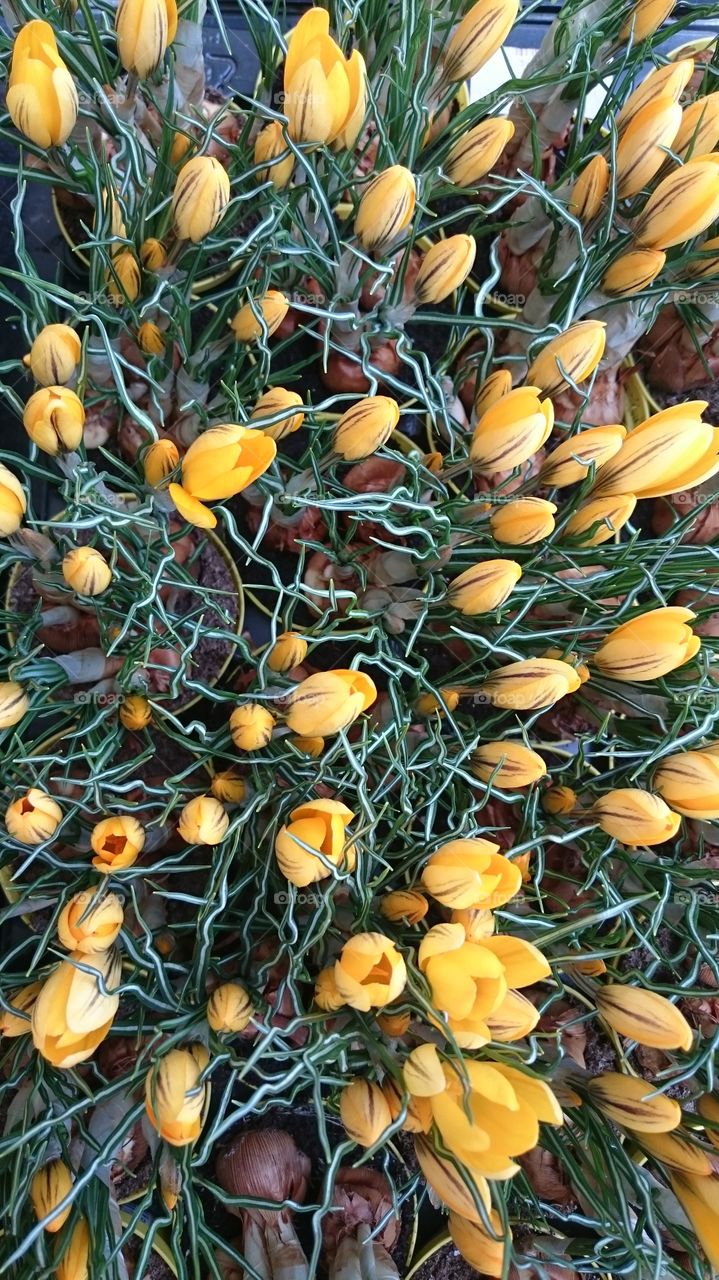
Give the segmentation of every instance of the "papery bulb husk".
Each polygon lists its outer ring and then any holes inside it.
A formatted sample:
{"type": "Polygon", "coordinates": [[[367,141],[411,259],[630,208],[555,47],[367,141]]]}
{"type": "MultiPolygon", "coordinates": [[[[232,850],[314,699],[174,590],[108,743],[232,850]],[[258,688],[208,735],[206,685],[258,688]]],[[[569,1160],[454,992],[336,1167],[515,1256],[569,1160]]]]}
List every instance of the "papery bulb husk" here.
{"type": "MultiPolygon", "coordinates": [[[[292,1137],[284,1131],[268,1129],[242,1134],[220,1152],[215,1160],[215,1176],[221,1187],[233,1196],[244,1196],[281,1203],[287,1200],[302,1202],[306,1194],[310,1165],[309,1159],[296,1145],[292,1137]]],[[[267,1222],[277,1220],[283,1210],[254,1209],[238,1211],[244,1216],[267,1222]]]]}
{"type": "Polygon", "coordinates": [[[330,1280],[388,1280],[399,1280],[399,1272],[389,1253],[378,1241],[367,1238],[368,1232],[367,1228],[362,1228],[357,1238],[347,1237],[341,1243],[330,1264],[330,1280]]]}
{"type": "Polygon", "coordinates": [[[275,1224],[265,1224],[264,1228],[272,1280],[309,1280],[309,1265],[294,1228],[289,1218],[280,1216],[275,1224]]]}
{"type": "MultiPolygon", "coordinates": [[[[332,1198],[334,1209],[322,1219],[323,1246],[330,1262],[337,1254],[344,1239],[357,1237],[361,1227],[365,1226],[372,1230],[392,1211],[393,1205],[391,1190],[387,1179],[377,1170],[367,1166],[360,1168],[340,1168],[335,1181],[332,1198]]],[[[401,1224],[396,1216],[391,1216],[376,1239],[386,1249],[392,1249],[399,1237],[401,1224]]]]}

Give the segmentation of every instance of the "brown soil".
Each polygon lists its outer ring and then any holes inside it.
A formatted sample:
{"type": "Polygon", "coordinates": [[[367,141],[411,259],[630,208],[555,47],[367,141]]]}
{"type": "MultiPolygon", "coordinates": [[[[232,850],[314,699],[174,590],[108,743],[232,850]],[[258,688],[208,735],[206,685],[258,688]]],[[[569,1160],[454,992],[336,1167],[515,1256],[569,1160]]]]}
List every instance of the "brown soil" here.
{"type": "Polygon", "coordinates": [[[417,1271],[413,1273],[412,1280],[477,1280],[478,1272],[465,1260],[451,1243],[447,1243],[428,1258],[417,1271]]]}
{"type": "Polygon", "coordinates": [[[153,1162],[152,1155],[148,1152],[135,1170],[124,1170],[117,1177],[113,1177],[113,1186],[116,1197],[120,1203],[145,1192],[149,1183],[153,1162]]]}
{"type": "Polygon", "coordinates": [[[140,1237],[136,1235],[131,1238],[123,1248],[123,1256],[127,1265],[129,1280],[153,1280],[174,1280],[173,1272],[169,1266],[159,1254],[153,1249],[148,1258],[145,1266],[141,1273],[136,1270],[136,1266],[143,1243],[140,1237]]]}
{"type": "Polygon", "coordinates": [[[661,408],[668,407],[691,400],[707,400],[708,408],[703,416],[712,423],[719,421],[719,380],[712,380],[705,383],[680,392],[670,392],[655,388],[651,388],[651,394],[661,408]]]}
{"type": "Polygon", "coordinates": [[[585,1052],[585,1059],[586,1067],[592,1076],[617,1070],[616,1054],[613,1047],[607,1038],[594,1025],[587,1023],[586,1028],[587,1041],[585,1052]]]}

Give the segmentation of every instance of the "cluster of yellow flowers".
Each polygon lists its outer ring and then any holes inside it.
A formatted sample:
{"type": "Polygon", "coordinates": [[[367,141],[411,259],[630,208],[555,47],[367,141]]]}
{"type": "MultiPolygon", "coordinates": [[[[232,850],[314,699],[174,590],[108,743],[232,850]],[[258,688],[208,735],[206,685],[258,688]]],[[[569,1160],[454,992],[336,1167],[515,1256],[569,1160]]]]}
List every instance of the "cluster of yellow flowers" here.
{"type": "MultiPolygon", "coordinates": [[[[0,729],[10,744],[4,869],[25,885],[41,884],[44,939],[0,1001],[0,1035],[10,1043],[12,1088],[24,1072],[54,1121],[74,1085],[84,1099],[57,1124],[63,1140],[34,1154],[22,1201],[59,1245],[49,1262],[39,1227],[38,1265],[65,1280],[88,1280],[97,1232],[73,1125],[98,1138],[85,1119],[98,1080],[113,1082],[102,1053],[132,1034],[132,1068],[97,1104],[97,1131],[116,1130],[101,1108],[134,1107],[177,1244],[194,1170],[234,1120],[213,1115],[215,1072],[287,1108],[310,1095],[368,1161],[402,1130],[463,1258],[485,1275],[507,1276],[512,1258],[509,1188],[529,1215],[530,1152],[583,1134],[582,1117],[619,1129],[631,1158],[656,1164],[713,1266],[717,1262],[719,1099],[712,1089],[703,1027],[682,998],[700,989],[692,938],[684,934],[681,981],[660,982],[625,960],[627,938],[662,919],[671,879],[686,872],[675,850],[719,818],[719,750],[706,719],[671,734],[671,704],[714,668],[701,602],[692,556],[648,549],[634,523],[639,503],[706,487],[719,473],[719,435],[701,398],[620,423],[585,417],[586,401],[604,369],[613,326],[572,305],[573,321],[522,324],[525,358],[467,309],[480,259],[476,193],[484,222],[537,193],[508,155],[521,113],[464,120],[456,93],[501,47],[518,16],[518,0],[477,0],[463,12],[427,11],[426,44],[399,128],[384,120],[408,45],[383,62],[353,17],[351,52],[322,7],[305,11],[273,66],[277,96],[223,134],[209,106],[184,97],[193,21],[171,0],[121,0],[93,54],[122,68],[115,123],[142,136],[145,192],[136,155],[119,150],[94,193],[92,272],[106,292],[73,323],[32,322],[23,367],[35,386],[20,407],[34,470],[0,464],[0,538],[40,605],[14,622],[18,641],[0,680],[0,729]],[[219,617],[225,588],[201,583],[197,564],[221,527],[269,639],[219,617]],[[571,1063],[549,1013],[557,1000],[577,1025],[591,1019],[614,1055],[612,1071],[571,1063]],[[432,362],[406,335],[423,307],[463,334],[432,362]],[[688,1114],[667,1091],[670,1066],[696,1053],[708,1081],[688,1114]],[[77,520],[37,521],[29,493],[29,475],[51,475],[77,520]],[[197,305],[195,270],[227,254],[243,280],[197,305]],[[352,373],[327,403],[304,382],[341,349],[352,373]],[[120,420],[106,471],[94,453],[98,412],[120,420]],[[78,651],[93,672],[86,700],[62,701],[78,651]],[[204,714],[181,720],[173,681],[208,696],[204,714]],[[219,676],[201,671],[201,636],[232,651],[219,676]],[[158,691],[147,676],[157,644],[177,662],[158,691]],[[119,516],[118,477],[133,489],[136,543],[119,516]],[[62,727],[56,743],[35,742],[34,716],[49,711],[62,727]],[[452,191],[474,215],[435,215],[434,197],[452,191]],[[294,364],[293,338],[305,314],[312,356],[294,364]],[[621,896],[630,899],[622,942],[606,938],[621,896]],[[166,540],[159,565],[132,563],[160,532],[166,540]],[[82,644],[45,644],[54,627],[78,629],[82,644]],[[405,438],[418,398],[426,441],[405,438]],[[190,618],[181,640],[169,631],[177,608],[190,618]],[[460,354],[467,339],[472,379],[462,385],[460,354]],[[618,876],[610,902],[597,887],[618,876]],[[140,786],[131,754],[149,768],[140,786]]],[[[621,305],[659,279],[672,249],[705,234],[719,216],[719,93],[681,101],[696,65],[690,57],[658,66],[624,100],[613,135],[565,185],[563,208],[588,244],[610,205],[624,210],[601,242],[593,286],[621,305]]],[[[34,16],[14,35],[7,93],[9,117],[55,176],[87,145],[80,70],[47,20],[34,16]]],[[[605,52],[650,39],[671,7],[666,0],[639,0],[629,15],[600,14],[605,52]]],[[[716,274],[719,237],[708,238],[701,271],[716,274]]],[[[275,1273],[261,1248],[253,1275],[269,1280],[275,1273]]],[[[640,1211],[620,1205],[618,1239],[640,1211]]]]}

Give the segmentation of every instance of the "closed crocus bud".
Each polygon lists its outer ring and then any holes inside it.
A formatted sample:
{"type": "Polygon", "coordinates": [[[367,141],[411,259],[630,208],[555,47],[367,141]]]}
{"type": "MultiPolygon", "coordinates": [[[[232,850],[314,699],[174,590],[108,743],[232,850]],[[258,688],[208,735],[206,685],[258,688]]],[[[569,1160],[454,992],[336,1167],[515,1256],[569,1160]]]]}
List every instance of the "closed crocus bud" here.
{"type": "Polygon", "coordinates": [[[563,816],[572,812],[577,805],[577,795],[571,787],[558,785],[551,787],[542,796],[542,807],[549,815],[563,816]]]}
{"type": "Polygon", "coordinates": [[[13,123],[31,141],[41,148],[60,146],[67,140],[76,122],[79,103],[74,81],[58,51],[55,35],[51,26],[43,20],[36,19],[24,24],[14,41],[11,66],[6,95],[6,104],[13,123]]]}
{"type": "Polygon", "coordinates": [[[671,607],[651,610],[636,617],[614,629],[596,652],[592,661],[594,668],[607,678],[633,682],[659,679],[693,658],[702,646],[700,638],[694,635],[688,623],[696,616],[688,609],[671,607]]]}
{"type": "Polygon", "coordinates": [[[254,148],[254,161],[256,166],[262,166],[256,175],[259,183],[270,181],[277,190],[283,189],[291,179],[295,164],[295,155],[289,148],[281,124],[277,121],[272,121],[265,126],[256,137],[254,148]]]}
{"type": "Polygon", "coordinates": [[[5,824],[10,836],[20,843],[31,846],[40,844],[52,837],[62,820],[62,810],[55,800],[41,790],[33,787],[12,802],[5,813],[5,824]]]}
{"type": "Polygon", "coordinates": [[[414,710],[417,715],[424,716],[432,716],[436,714],[443,716],[448,712],[453,712],[459,704],[460,696],[458,691],[450,688],[439,690],[440,696],[438,697],[430,693],[426,693],[419,696],[414,705],[414,710]]]}
{"type": "Polygon", "coordinates": [[[270,670],[277,672],[286,672],[300,665],[304,660],[308,651],[308,642],[303,636],[296,632],[283,632],[276,639],[267,657],[267,665],[270,670]]]}
{"type": "Polygon", "coordinates": [[[447,1207],[478,1223],[484,1221],[476,1202],[484,1205],[485,1215],[490,1212],[491,1200],[488,1184],[484,1177],[468,1166],[439,1155],[435,1150],[433,1142],[419,1134],[415,1139],[415,1152],[418,1163],[427,1182],[438,1199],[447,1207]]]}
{"type": "Polygon", "coordinates": [[[175,185],[172,203],[172,212],[175,231],[178,239],[198,243],[214,230],[230,200],[230,179],[225,169],[215,157],[202,155],[191,159],[180,169],[175,185]]]}
{"type": "Polygon", "coordinates": [[[472,773],[482,781],[507,790],[529,787],[547,773],[547,768],[543,759],[539,754],[520,742],[510,739],[481,744],[472,754],[470,761],[472,773]]]}
{"type": "Polygon", "coordinates": [[[501,368],[496,370],[481,382],[476,392],[473,407],[476,420],[480,420],[487,410],[512,391],[512,376],[509,370],[501,368]]]}
{"type": "Polygon", "coordinates": [[[189,1049],[171,1049],[148,1071],[145,1084],[145,1107],[150,1122],[164,1140],[173,1146],[185,1146],[195,1142],[201,1133],[207,1089],[200,1081],[204,1064],[200,1054],[195,1054],[189,1049]]]}
{"type": "Polygon", "coordinates": [[[81,355],[82,345],[79,337],[75,331],[66,324],[59,323],[46,325],[34,340],[30,351],[24,358],[24,363],[30,368],[33,378],[43,386],[60,385],[68,382],[73,376],[81,355]]]}
{"type": "Polygon", "coordinates": [[[606,325],[599,321],[586,320],[579,322],[551,340],[532,363],[527,376],[529,382],[533,383],[549,396],[553,396],[567,389],[570,384],[575,385],[587,379],[598,365],[604,352],[606,339],[606,325]]]}
{"type": "Polygon", "coordinates": [[[356,403],[339,418],[333,437],[333,451],[348,462],[354,462],[368,457],[387,442],[399,421],[400,413],[398,403],[389,396],[369,396],[356,403]]]}
{"type": "Polygon", "coordinates": [[[173,138],[170,154],[170,162],[173,167],[177,167],[184,159],[192,145],[192,139],[185,133],[178,130],[173,138]]]}
{"type": "MultiPolygon", "coordinates": [[[[413,1133],[428,1133],[432,1126],[432,1116],[431,1107],[427,1098],[415,1097],[408,1093],[393,1078],[388,1076],[382,1082],[382,1092],[387,1103],[393,1124],[397,1121],[406,1106],[406,1114],[401,1126],[402,1131],[413,1133]]],[[[378,1015],[377,1022],[381,1025],[388,1020],[382,1015],[378,1015]]],[[[392,1035],[391,1031],[384,1034],[392,1035]]],[[[409,1017],[406,1024],[409,1026],[409,1017]]]]}
{"type": "Polygon", "coordinates": [[[716,1274],[719,1269],[719,1236],[717,1232],[717,1219],[719,1215],[719,1179],[715,1173],[710,1177],[675,1171],[669,1174],[669,1182],[672,1191],[687,1218],[708,1262],[708,1268],[704,1274],[716,1274]]]}
{"type": "Polygon", "coordinates": [[[467,278],[474,263],[476,252],[476,242],[473,236],[458,234],[439,241],[430,248],[423,258],[414,286],[416,299],[423,305],[440,303],[452,294],[467,278]]]}
{"type": "Polygon", "coordinates": [[[235,496],[257,480],[272,462],[276,454],[276,443],[263,432],[237,424],[223,424],[206,431],[191,444],[182,461],[182,483],[169,485],[169,493],[179,512],[189,523],[205,528],[213,528],[217,522],[215,515],[204,503],[235,496]]]}
{"type": "Polygon", "coordinates": [[[635,494],[637,498],[659,497],[694,487],[719,471],[719,429],[703,421],[701,415],[708,405],[704,400],[679,404],[655,414],[630,432],[616,455],[602,469],[593,490],[595,496],[612,496],[620,494],[635,494]]]}
{"type": "Polygon", "coordinates": [[[480,473],[491,474],[498,471],[510,471],[528,461],[548,439],[554,423],[553,406],[549,399],[540,400],[540,390],[532,385],[510,391],[486,410],[475,427],[470,448],[470,460],[480,473]]]}
{"type": "Polygon", "coordinates": [[[112,580],[112,571],[101,552],[91,546],[80,546],[70,550],[63,558],[61,567],[64,581],[76,594],[88,597],[98,596],[107,590],[112,580]]]}
{"type": "Polygon", "coordinates": [[[356,853],[353,843],[347,839],[346,828],[356,815],[346,806],[338,800],[317,798],[291,810],[289,822],[280,829],[275,840],[275,853],[280,871],[294,886],[303,887],[329,877],[334,867],[344,874],[353,870],[356,862],[356,853]]]}
{"type": "Polygon", "coordinates": [[[447,602],[467,617],[496,611],[506,602],[522,575],[521,566],[513,560],[495,559],[481,562],[464,571],[451,583],[447,595],[447,602]]]}
{"type": "Polygon", "coordinates": [[[614,983],[609,983],[599,988],[595,996],[596,1006],[603,1019],[617,1033],[633,1040],[642,1045],[664,1050],[680,1049],[687,1052],[691,1049],[693,1041],[692,1029],[684,1016],[675,1004],[659,993],[652,990],[614,983]]]}
{"type": "Polygon", "coordinates": [[[663,251],[651,249],[638,249],[623,254],[609,267],[602,280],[601,289],[611,297],[629,297],[648,287],[659,274],[665,265],[666,255],[663,251]]]}
{"type": "Polygon", "coordinates": [[[154,488],[162,486],[169,476],[179,464],[180,456],[177,445],[169,438],[163,438],[153,443],[144,454],[142,462],[145,482],[154,488]]]}
{"type": "Polygon", "coordinates": [[[534,1004],[519,992],[510,990],[493,1012],[486,1015],[485,1023],[492,1040],[502,1043],[511,1043],[526,1037],[535,1029],[539,1020],[539,1013],[534,1004]]]}
{"type": "Polygon", "coordinates": [[[267,746],[271,740],[276,721],[267,708],[258,703],[248,703],[235,708],[230,717],[229,724],[232,740],[237,749],[246,752],[259,750],[267,746]]]}
{"type": "Polygon", "coordinates": [[[35,1047],[42,1056],[54,1066],[67,1069],[87,1060],[108,1034],[119,1005],[118,989],[121,977],[121,964],[119,954],[112,949],[91,954],[78,950],[57,965],[43,985],[32,1011],[32,1034],[35,1047]]]}
{"type": "Polygon", "coordinates": [[[715,745],[710,748],[680,752],[666,757],[661,763],[654,777],[654,787],[673,810],[685,816],[701,820],[719,820],[719,749],[715,745]]]}
{"type": "Polygon", "coordinates": [[[332,1013],[336,1012],[345,1005],[345,1001],[337,988],[334,975],[334,966],[329,966],[321,971],[316,980],[314,992],[314,1001],[323,1011],[332,1013]]]}
{"type": "Polygon", "coordinates": [[[137,341],[140,348],[145,354],[152,355],[160,355],[164,354],[165,348],[165,336],[160,328],[155,324],[149,321],[143,323],[138,330],[137,335],[137,341]]]}
{"type": "MultiPolygon", "coordinates": [[[[450,916],[451,923],[460,924],[464,928],[466,939],[470,941],[483,941],[486,937],[491,937],[495,930],[495,918],[491,910],[480,908],[456,908],[451,911],[450,916]]],[[[520,857],[514,859],[514,865],[522,870],[520,857]]]]}
{"type": "Polygon", "coordinates": [[[166,265],[167,259],[167,251],[161,241],[155,238],[148,238],[142,242],[140,249],[140,260],[144,269],[149,272],[155,272],[160,270],[166,265]]]}
{"type": "Polygon", "coordinates": [[[719,236],[707,239],[697,247],[696,254],[691,264],[692,277],[701,279],[707,276],[714,276],[719,274],[719,236]]]}
{"type": "Polygon", "coordinates": [[[85,413],[82,403],[73,391],[58,385],[43,388],[34,393],[27,402],[23,414],[23,424],[30,439],[42,451],[52,456],[77,449],[82,441],[85,413]]]}
{"type": "Polygon", "coordinates": [[[497,909],[512,899],[521,887],[521,874],[518,868],[500,852],[497,844],[482,838],[452,840],[440,847],[429,859],[422,873],[422,883],[431,896],[446,906],[454,908],[497,909]]]}
{"type": "Polygon", "coordinates": [[[354,224],[354,232],[363,249],[369,253],[384,254],[409,226],[414,213],[416,198],[415,180],[411,172],[402,165],[394,165],[378,174],[365,189],[358,207],[354,224]]]}
{"type": "Polygon", "coordinates": [[[303,402],[300,394],[281,387],[269,388],[258,400],[251,414],[251,421],[268,436],[277,442],[300,429],[304,420],[303,402]],[[280,420],[264,424],[266,420],[280,415],[280,420]],[[303,411],[296,412],[297,408],[303,411]]]}
{"type": "Polygon", "coordinates": [[[96,824],[91,833],[91,846],[96,856],[92,860],[93,866],[99,871],[106,873],[114,873],[129,867],[135,863],[145,844],[145,832],[137,819],[129,815],[119,815],[107,818],[96,824]]]}
{"type": "Polygon", "coordinates": [[[380,902],[380,910],[385,919],[393,923],[399,923],[406,922],[411,925],[419,923],[428,912],[429,906],[427,898],[417,890],[410,889],[394,890],[384,895],[380,902]]]}
{"type": "Polygon", "coordinates": [[[694,70],[694,61],[691,57],[667,63],[661,67],[656,68],[645,77],[633,91],[616,117],[615,123],[618,133],[623,132],[639,112],[646,104],[659,98],[669,97],[678,102],[681,98],[694,70]]]}
{"type": "Polygon", "coordinates": [[[711,1126],[719,1126],[719,1096],[715,1093],[705,1093],[697,1100],[697,1111],[703,1120],[710,1122],[705,1131],[706,1137],[714,1147],[719,1147],[719,1127],[711,1126]]]}
{"type": "Polygon", "coordinates": [[[618,494],[612,497],[591,499],[579,507],[570,518],[563,530],[563,536],[577,539],[582,546],[597,546],[615,536],[630,519],[636,507],[637,499],[634,494],[618,494]]]}
{"type": "Polygon", "coordinates": [[[252,1019],[255,1011],[248,992],[245,987],[236,982],[227,982],[220,985],[213,990],[207,1005],[207,1019],[211,1028],[218,1033],[235,1033],[243,1031],[252,1019]]]}
{"type": "Polygon", "coordinates": [[[31,1021],[30,1016],[35,1002],[43,984],[39,982],[34,982],[4,997],[9,1008],[5,1007],[0,1008],[0,1035],[9,1038],[15,1038],[29,1033],[31,1029],[31,1021]]]}
{"type": "Polygon", "coordinates": [[[450,1211],[448,1223],[450,1235],[456,1248],[468,1264],[483,1275],[500,1278],[504,1275],[505,1255],[511,1250],[512,1240],[511,1230],[505,1231],[498,1213],[492,1210],[489,1216],[494,1235],[490,1235],[484,1227],[450,1211]]]}
{"type": "Polygon", "coordinates": [[[323,752],[325,745],[323,737],[313,736],[291,735],[290,741],[295,748],[303,754],[317,759],[323,752]]]}
{"type": "Polygon", "coordinates": [[[698,98],[683,110],[680,128],[674,140],[673,149],[675,153],[684,159],[691,155],[698,156],[711,152],[719,141],[719,93],[715,92],[698,98]]]}
{"type": "Polygon", "coordinates": [[[223,804],[242,803],[247,796],[247,782],[233,769],[231,768],[214,774],[211,783],[211,794],[223,804]]]}
{"type": "Polygon", "coordinates": [[[441,1060],[434,1043],[421,1044],[409,1053],[403,1067],[403,1080],[410,1094],[415,1097],[430,1098],[444,1092],[447,1086],[441,1060]]]}
{"type": "Polygon", "coordinates": [[[63,907],[58,922],[58,939],[61,945],[70,951],[91,954],[107,950],[115,941],[122,927],[124,915],[121,899],[115,893],[104,893],[102,884],[98,889],[82,891],[74,895],[63,907]]]}
{"type": "Polygon", "coordinates": [[[360,1146],[367,1148],[380,1141],[383,1134],[391,1125],[392,1118],[387,1101],[379,1085],[358,1077],[342,1089],[339,1102],[340,1118],[348,1136],[360,1146]]]}
{"type": "Polygon", "coordinates": [[[631,38],[635,44],[646,39],[655,33],[670,14],[675,6],[676,0],[639,0],[632,8],[630,14],[620,32],[620,38],[624,40],[631,38]]]}
{"type": "Polygon", "coordinates": [[[591,815],[607,835],[630,847],[651,846],[665,842],[675,837],[681,822],[680,815],[670,809],[661,797],[635,788],[613,790],[598,798],[592,806],[591,815]]]}
{"type": "Polygon", "coordinates": [[[501,46],[512,28],[519,9],[519,0],[477,0],[454,31],[443,57],[443,78],[446,82],[453,83],[469,79],[475,75],[501,46]]]}
{"type": "Polygon", "coordinates": [[[255,342],[262,337],[266,327],[268,337],[272,335],[283,321],[289,308],[289,301],[283,293],[277,290],[270,289],[262,296],[244,304],[231,320],[231,327],[236,340],[245,343],[255,342]]]}
{"type": "Polygon", "coordinates": [[[162,61],[177,32],[178,14],[175,0],[120,0],[116,13],[115,22],[119,58],[126,72],[144,80],[155,71],[162,61]]]}
{"type": "Polygon", "coordinates": [[[590,222],[599,212],[605,199],[609,184],[609,167],[606,158],[599,154],[594,156],[580,172],[572,187],[568,203],[568,211],[583,224],[590,222]]]}
{"type": "Polygon", "coordinates": [[[128,249],[122,249],[114,257],[105,274],[109,297],[112,304],[118,307],[135,301],[140,294],[141,286],[141,273],[139,263],[133,252],[128,249]]]}
{"type": "Polygon", "coordinates": [[[549,487],[561,487],[583,482],[593,464],[596,471],[617,453],[626,435],[626,428],[621,425],[608,425],[579,432],[561,443],[548,456],[540,471],[540,482],[549,487]]]}
{"type": "Polygon", "coordinates": [[[182,809],[178,825],[178,832],[182,839],[189,844],[209,845],[213,846],[219,844],[225,837],[229,824],[229,818],[222,804],[211,795],[203,795],[192,798],[182,809]]]}
{"type": "Polygon", "coordinates": [[[130,731],[138,731],[148,726],[152,719],[152,709],[147,698],[138,694],[129,694],[124,697],[119,710],[119,719],[124,728],[130,731]]]}
{"type": "MultiPolygon", "coordinates": [[[[376,1016],[376,1022],[383,1034],[391,1038],[400,1038],[404,1036],[410,1027],[412,1019],[410,1013],[394,1013],[390,1011],[386,1011],[376,1016]]],[[[390,1108],[392,1108],[392,1104],[388,1097],[390,1108]]],[[[387,1091],[383,1089],[386,1097],[387,1091]]]]}
{"type": "Polygon", "coordinates": [[[606,973],[606,964],[600,959],[588,959],[578,958],[571,961],[570,969],[577,973],[590,977],[599,977],[606,973]]]}
{"type": "Polygon", "coordinates": [[[657,98],[645,104],[637,113],[622,134],[617,148],[616,159],[617,192],[620,199],[626,199],[637,194],[649,184],[666,159],[667,151],[672,145],[681,125],[682,117],[682,108],[671,96],[657,98]]]}
{"type": "Polygon", "coordinates": [[[443,165],[444,172],[450,181],[457,186],[464,188],[470,188],[478,185],[481,180],[494,169],[503,151],[515,132],[515,125],[506,116],[485,119],[457,140],[451,148],[443,165]]]}
{"type": "Polygon", "coordinates": [[[26,510],[26,498],[22,486],[13,473],[0,463],[0,536],[8,537],[16,533],[20,526],[26,510]]]}
{"type": "Polygon", "coordinates": [[[290,135],[298,142],[313,146],[332,143],[337,147],[352,147],[357,139],[364,117],[366,106],[366,74],[364,61],[357,50],[347,59],[329,33],[329,15],[326,9],[315,7],[306,11],[288,38],[288,48],[284,70],[284,99],[290,135]]]}
{"type": "Polygon", "coordinates": [[[0,681],[0,730],[12,727],[23,719],[29,708],[29,703],[27,695],[24,689],[19,683],[12,681],[0,681]]]}
{"type": "Polygon", "coordinates": [[[397,1000],[406,985],[407,974],[404,960],[392,941],[381,933],[367,932],[354,935],[343,947],[334,969],[335,983],[340,994],[347,1004],[359,1011],[367,1012],[372,1008],[381,1008],[397,1000]]]}
{"type": "Polygon", "coordinates": [[[54,1212],[71,1191],[73,1183],[72,1174],[62,1159],[58,1158],[45,1163],[34,1175],[30,1187],[30,1197],[36,1217],[42,1222],[46,1231],[54,1233],[61,1229],[71,1212],[71,1205],[54,1212]]]}
{"type": "Polygon", "coordinates": [[[693,238],[709,227],[719,215],[719,167],[710,160],[693,160],[668,174],[654,190],[634,226],[635,239],[642,247],[664,250],[693,238]]]}
{"type": "MultiPolygon", "coordinates": [[[[111,186],[102,190],[101,210],[97,212],[95,219],[95,225],[99,226],[104,224],[113,240],[126,240],[128,235],[122,207],[114,191],[111,186]]],[[[113,246],[113,256],[117,250],[117,246],[113,246]]]]}
{"type": "Polygon", "coordinates": [[[286,721],[290,729],[298,735],[313,737],[319,736],[327,737],[349,727],[360,714],[368,709],[376,701],[377,691],[372,679],[363,672],[346,669],[337,669],[326,672],[318,672],[308,677],[288,696],[286,721]]]}
{"type": "Polygon", "coordinates": [[[518,710],[535,710],[550,706],[566,695],[575,692],[580,687],[581,679],[574,667],[560,659],[542,658],[533,658],[513,662],[494,671],[481,686],[482,693],[493,706],[518,710]]]}
{"type": "Polygon", "coordinates": [[[595,1106],[612,1121],[624,1128],[638,1132],[659,1133],[670,1132],[681,1124],[681,1108],[677,1100],[655,1092],[655,1084],[635,1076],[626,1075],[616,1072],[608,1072],[594,1077],[588,1084],[589,1095],[595,1106]]]}
{"type": "Polygon", "coordinates": [[[356,48],[344,62],[344,70],[349,88],[349,105],[341,129],[332,140],[332,146],[335,151],[352,149],[357,141],[364,123],[367,107],[367,77],[365,61],[356,48]]]}
{"type": "Polygon", "coordinates": [[[79,1218],[74,1225],[66,1246],[64,1241],[58,1241],[57,1248],[58,1261],[54,1273],[56,1280],[88,1280],[90,1273],[90,1256],[91,1238],[88,1224],[84,1218],[79,1218]]]}
{"type": "Polygon", "coordinates": [[[532,497],[527,497],[514,500],[493,509],[489,522],[493,538],[499,543],[509,545],[530,545],[551,535],[555,527],[554,514],[557,509],[556,504],[544,499],[532,497]]]}

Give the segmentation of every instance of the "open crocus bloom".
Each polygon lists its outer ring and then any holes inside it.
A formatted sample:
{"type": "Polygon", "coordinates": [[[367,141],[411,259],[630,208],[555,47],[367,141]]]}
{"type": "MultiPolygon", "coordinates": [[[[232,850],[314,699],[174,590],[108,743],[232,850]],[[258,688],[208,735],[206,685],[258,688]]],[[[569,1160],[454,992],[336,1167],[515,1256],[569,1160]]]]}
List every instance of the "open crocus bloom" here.
{"type": "Polygon", "coordinates": [[[356,142],[366,111],[366,74],[364,60],[356,49],[348,59],[329,34],[329,13],[323,8],[312,8],[305,13],[289,37],[284,74],[285,107],[291,136],[298,142],[319,145],[332,142],[338,147],[349,148],[356,142]]]}
{"type": "Polygon", "coordinates": [[[182,483],[169,485],[169,493],[180,514],[191,523],[203,527],[215,527],[217,518],[204,506],[205,502],[225,499],[236,495],[253,483],[268,467],[276,455],[276,442],[263,432],[236,424],[224,424],[205,431],[190,447],[182,462],[182,483]]]}

